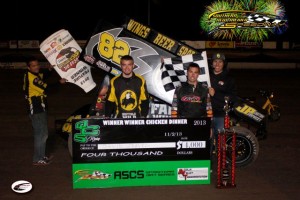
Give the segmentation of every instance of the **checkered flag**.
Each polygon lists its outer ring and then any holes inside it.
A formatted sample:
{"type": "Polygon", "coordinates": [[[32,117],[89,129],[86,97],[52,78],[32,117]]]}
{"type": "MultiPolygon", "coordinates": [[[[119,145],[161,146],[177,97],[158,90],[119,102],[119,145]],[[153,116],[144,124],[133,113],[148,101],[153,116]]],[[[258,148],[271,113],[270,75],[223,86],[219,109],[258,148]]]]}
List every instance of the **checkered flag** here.
{"type": "Polygon", "coordinates": [[[287,21],[285,20],[273,18],[271,18],[265,15],[253,13],[252,13],[250,14],[249,14],[247,18],[248,20],[247,22],[265,23],[269,23],[271,24],[264,27],[266,28],[270,28],[271,26],[271,25],[275,24],[275,25],[284,23],[287,21]]]}
{"type": "Polygon", "coordinates": [[[187,55],[180,57],[165,58],[164,60],[164,64],[162,67],[162,73],[161,77],[164,88],[166,92],[173,90],[178,86],[180,86],[182,82],[186,82],[187,80],[187,68],[189,64],[193,62],[198,64],[200,67],[200,74],[198,78],[198,81],[209,86],[210,86],[210,81],[208,67],[206,52],[205,51],[200,54],[195,54],[187,55]]]}

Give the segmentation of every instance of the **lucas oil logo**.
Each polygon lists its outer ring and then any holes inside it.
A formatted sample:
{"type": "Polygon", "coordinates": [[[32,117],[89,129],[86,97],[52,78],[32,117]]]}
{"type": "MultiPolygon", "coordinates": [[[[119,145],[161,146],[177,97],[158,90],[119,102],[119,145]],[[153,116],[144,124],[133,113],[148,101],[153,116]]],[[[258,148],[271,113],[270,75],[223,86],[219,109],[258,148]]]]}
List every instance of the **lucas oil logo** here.
{"type": "Polygon", "coordinates": [[[135,92],[131,90],[128,90],[124,91],[121,95],[120,99],[121,103],[121,107],[122,109],[127,111],[131,111],[135,109],[137,105],[137,98],[135,92]]]}
{"type": "Polygon", "coordinates": [[[78,61],[80,53],[80,51],[73,47],[67,47],[69,48],[62,49],[59,53],[56,58],[56,61],[58,68],[65,72],[69,70],[71,68],[76,68],[76,65],[78,61]]]}

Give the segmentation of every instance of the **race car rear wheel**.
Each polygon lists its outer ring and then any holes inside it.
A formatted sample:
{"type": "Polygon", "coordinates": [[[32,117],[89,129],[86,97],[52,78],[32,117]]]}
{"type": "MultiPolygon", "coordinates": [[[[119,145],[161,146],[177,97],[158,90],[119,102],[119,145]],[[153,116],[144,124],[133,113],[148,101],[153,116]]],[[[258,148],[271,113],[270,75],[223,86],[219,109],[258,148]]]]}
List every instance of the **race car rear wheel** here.
{"type": "MultiPolygon", "coordinates": [[[[235,126],[231,128],[236,134],[236,167],[243,167],[247,166],[252,163],[257,159],[259,151],[259,144],[257,139],[255,135],[248,129],[244,127],[240,126],[235,126]]],[[[228,147],[232,147],[232,136],[228,136],[226,140],[226,143],[228,147]]],[[[228,152],[226,156],[226,160],[231,163],[231,152],[228,152]]]]}

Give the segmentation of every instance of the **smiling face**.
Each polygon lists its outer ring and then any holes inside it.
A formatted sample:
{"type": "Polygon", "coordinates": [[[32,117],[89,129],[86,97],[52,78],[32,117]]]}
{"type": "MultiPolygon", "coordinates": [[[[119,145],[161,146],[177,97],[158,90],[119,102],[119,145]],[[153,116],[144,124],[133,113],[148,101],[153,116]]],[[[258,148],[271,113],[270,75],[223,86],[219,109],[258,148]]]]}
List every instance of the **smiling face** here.
{"type": "Polygon", "coordinates": [[[188,83],[191,84],[195,85],[197,84],[197,80],[200,73],[199,68],[197,67],[189,67],[188,72],[187,70],[187,75],[188,83]]]}
{"type": "Polygon", "coordinates": [[[213,63],[212,63],[215,75],[216,74],[218,74],[222,72],[224,67],[224,61],[221,59],[217,59],[213,60],[213,63]]]}
{"type": "Polygon", "coordinates": [[[133,68],[134,68],[134,64],[133,60],[122,60],[121,58],[121,68],[123,77],[128,78],[132,76],[133,68]]]}

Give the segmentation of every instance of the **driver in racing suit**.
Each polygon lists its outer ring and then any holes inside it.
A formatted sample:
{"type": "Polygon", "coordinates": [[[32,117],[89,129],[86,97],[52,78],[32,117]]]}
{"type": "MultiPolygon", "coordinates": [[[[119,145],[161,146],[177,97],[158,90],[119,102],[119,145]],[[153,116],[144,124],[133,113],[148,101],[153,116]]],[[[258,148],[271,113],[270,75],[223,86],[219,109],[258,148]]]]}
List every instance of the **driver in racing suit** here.
{"type": "Polygon", "coordinates": [[[171,113],[172,117],[186,117],[191,118],[204,117],[207,115],[206,106],[207,104],[208,88],[201,83],[197,80],[200,73],[200,66],[196,63],[190,63],[187,69],[187,82],[176,88],[173,98],[171,113]]]}
{"type": "Polygon", "coordinates": [[[133,72],[134,62],[133,57],[126,55],[121,58],[120,62],[121,64],[122,74],[111,79],[107,97],[105,105],[105,117],[126,118],[136,118],[145,117],[148,115],[149,107],[149,96],[147,91],[146,82],[142,76],[138,75],[133,72]]]}

